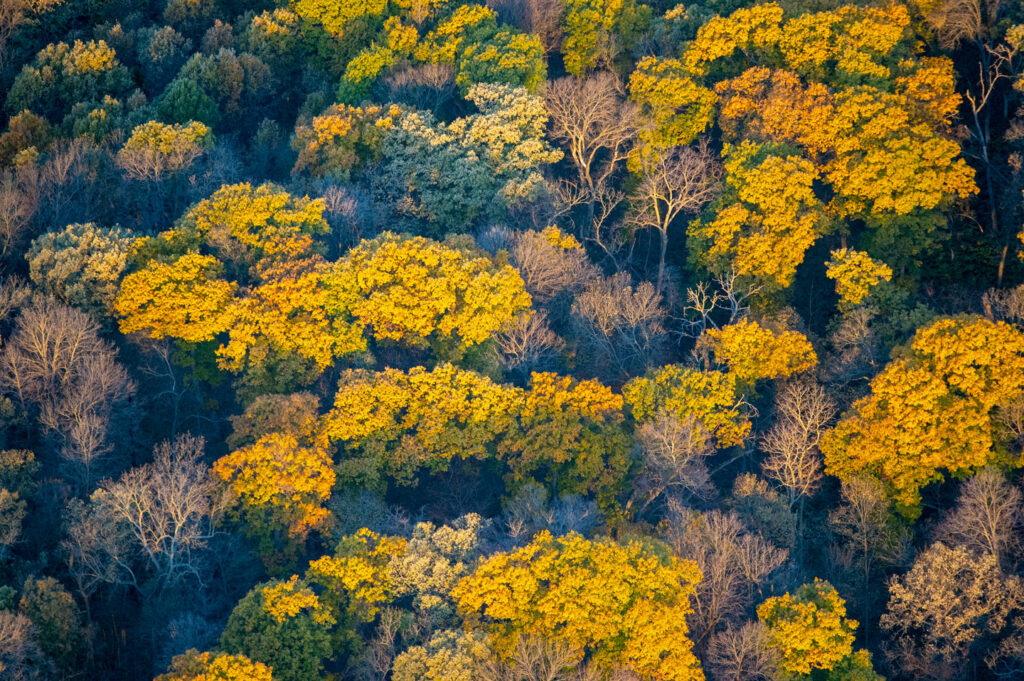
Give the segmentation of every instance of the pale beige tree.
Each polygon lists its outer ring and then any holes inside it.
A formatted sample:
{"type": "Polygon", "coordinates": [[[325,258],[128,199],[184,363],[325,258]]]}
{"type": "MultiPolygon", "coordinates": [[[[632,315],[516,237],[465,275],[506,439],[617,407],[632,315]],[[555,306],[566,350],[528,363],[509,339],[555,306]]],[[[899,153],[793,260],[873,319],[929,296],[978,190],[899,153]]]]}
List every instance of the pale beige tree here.
{"type": "Polygon", "coordinates": [[[956,507],[947,514],[937,529],[936,537],[949,545],[965,547],[969,550],[994,556],[1001,567],[1010,568],[1021,549],[1020,535],[1024,522],[1024,503],[1020,489],[1009,483],[999,469],[985,468],[963,483],[956,507]]]}
{"type": "Polygon", "coordinates": [[[697,586],[693,602],[694,611],[690,622],[695,643],[699,645],[707,642],[719,628],[729,622],[736,622],[752,603],[758,588],[787,561],[788,552],[775,546],[747,528],[736,514],[716,511],[701,513],[670,503],[671,514],[659,527],[661,537],[678,557],[695,561],[704,577],[697,586]]]}
{"type": "Polygon", "coordinates": [[[504,358],[505,366],[512,371],[527,376],[534,371],[550,371],[557,362],[557,356],[564,348],[565,343],[549,326],[546,312],[538,311],[531,315],[520,316],[513,324],[495,335],[494,339],[504,358]]]}
{"type": "Polygon", "coordinates": [[[762,621],[747,621],[739,627],[730,626],[715,634],[709,642],[705,657],[709,668],[715,681],[771,681],[776,678],[777,667],[775,649],[768,645],[769,638],[767,628],[762,621]]]}
{"type": "Polygon", "coordinates": [[[1019,577],[1003,574],[993,555],[976,555],[962,547],[949,547],[938,541],[918,557],[909,572],[890,581],[888,607],[878,622],[886,635],[885,652],[894,666],[909,678],[943,680],[959,678],[981,651],[985,642],[998,638],[1024,607],[1024,588],[1019,577]]]}
{"type": "Polygon", "coordinates": [[[641,513],[654,501],[664,496],[676,497],[681,492],[700,499],[710,498],[715,492],[705,460],[714,450],[711,434],[700,420],[693,417],[680,419],[670,413],[663,413],[653,420],[643,423],[636,429],[635,436],[640,449],[641,469],[634,484],[636,497],[636,513],[641,513]]]}
{"type": "Polygon", "coordinates": [[[21,614],[7,610],[0,610],[0,677],[8,681],[42,681],[49,678],[50,664],[36,642],[35,629],[30,619],[21,614]]]}
{"type": "Polygon", "coordinates": [[[812,381],[805,380],[787,383],[776,396],[774,413],[776,421],[761,440],[761,447],[768,455],[762,465],[764,476],[776,482],[786,491],[791,507],[802,509],[802,502],[816,492],[823,476],[822,458],[818,446],[821,436],[836,414],[836,405],[828,396],[823,387],[812,381]]]}

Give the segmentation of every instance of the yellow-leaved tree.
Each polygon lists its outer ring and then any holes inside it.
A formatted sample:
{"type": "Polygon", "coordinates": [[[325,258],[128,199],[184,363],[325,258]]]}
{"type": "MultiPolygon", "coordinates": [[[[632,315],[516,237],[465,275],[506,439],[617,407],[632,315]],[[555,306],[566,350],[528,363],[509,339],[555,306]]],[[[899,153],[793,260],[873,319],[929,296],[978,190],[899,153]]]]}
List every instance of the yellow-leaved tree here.
{"type": "Polygon", "coordinates": [[[1000,447],[993,419],[995,409],[1024,393],[1024,334],[1002,322],[994,322],[975,316],[942,318],[917,331],[908,348],[871,381],[871,394],[855,402],[837,425],[822,438],[821,446],[827,472],[845,481],[865,473],[881,480],[903,514],[915,518],[920,512],[921,488],[943,478],[943,470],[960,477],[989,465],[1020,465],[1000,447]]]}
{"type": "Polygon", "coordinates": [[[421,347],[433,344],[443,351],[454,352],[482,343],[529,308],[531,299],[518,272],[510,265],[498,265],[483,253],[468,246],[465,240],[440,243],[421,237],[411,237],[387,232],[373,240],[360,242],[337,264],[334,275],[335,285],[345,291],[349,311],[361,324],[371,328],[375,338],[421,347]]]}
{"type": "Polygon", "coordinates": [[[286,551],[313,529],[323,524],[330,514],[323,504],[328,499],[335,480],[335,473],[329,453],[320,446],[303,446],[294,434],[272,433],[260,438],[255,444],[241,448],[217,460],[213,466],[214,473],[226,483],[235,500],[236,513],[244,521],[246,532],[260,542],[261,552],[268,563],[272,563],[274,548],[283,544],[286,551]]]}
{"type": "Polygon", "coordinates": [[[260,662],[254,662],[244,655],[231,655],[224,653],[199,652],[193,649],[183,654],[175,656],[168,672],[157,677],[154,681],[272,681],[272,668],[260,662]]]}
{"type": "Polygon", "coordinates": [[[623,395],[635,421],[642,423],[654,421],[664,412],[683,422],[695,417],[713,437],[715,447],[723,448],[742,444],[752,428],[745,401],[736,376],[717,371],[701,371],[679,365],[668,365],[649,371],[645,376],[632,379],[623,388],[623,395]]]}
{"type": "Polygon", "coordinates": [[[469,626],[489,630],[493,643],[501,655],[511,655],[519,636],[533,635],[566,643],[595,664],[608,669],[625,666],[649,681],[702,681],[704,677],[689,638],[686,617],[693,611],[689,602],[702,575],[694,562],[662,556],[634,540],[623,545],[610,540],[587,540],[575,532],[558,538],[543,530],[527,546],[511,552],[494,554],[480,564],[473,574],[460,580],[452,593],[469,626]]]}
{"type": "Polygon", "coordinates": [[[784,378],[813,368],[817,363],[817,356],[811,344],[803,334],[795,331],[785,330],[778,332],[765,327],[750,319],[744,319],[739,322],[716,329],[708,330],[698,341],[698,345],[704,345],[712,352],[719,363],[727,365],[729,372],[737,377],[743,384],[752,384],[761,379],[784,378]]]}
{"type": "Polygon", "coordinates": [[[791,675],[807,675],[816,670],[831,670],[853,654],[852,646],[857,622],[846,617],[845,603],[831,584],[816,578],[813,583],[804,584],[793,593],[768,599],[757,608],[758,618],[766,624],[769,636],[768,645],[778,651],[780,670],[791,675]]]}
{"type": "Polygon", "coordinates": [[[891,280],[892,270],[888,265],[872,258],[865,252],[842,248],[831,252],[831,258],[826,264],[826,276],[835,281],[841,309],[848,309],[860,304],[868,298],[872,288],[882,282],[891,280]]]}

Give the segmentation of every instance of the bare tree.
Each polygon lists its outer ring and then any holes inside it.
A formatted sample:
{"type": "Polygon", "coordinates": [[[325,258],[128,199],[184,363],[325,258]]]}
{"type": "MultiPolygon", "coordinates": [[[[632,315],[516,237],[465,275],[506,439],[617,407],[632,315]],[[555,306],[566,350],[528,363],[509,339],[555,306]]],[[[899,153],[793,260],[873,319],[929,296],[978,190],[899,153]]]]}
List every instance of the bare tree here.
{"type": "Polygon", "coordinates": [[[650,282],[642,282],[635,286],[627,273],[620,273],[613,276],[593,281],[577,296],[572,305],[572,325],[577,337],[586,350],[595,373],[615,377],[640,372],[655,362],[663,349],[666,313],[662,305],[662,297],[650,282]]]}
{"type": "Polygon", "coordinates": [[[656,419],[643,424],[636,429],[636,438],[640,447],[642,468],[636,479],[635,486],[639,499],[638,514],[643,512],[650,504],[663,495],[672,495],[677,490],[683,491],[699,499],[709,499],[715,491],[704,459],[714,452],[710,433],[701,421],[691,416],[681,420],[670,414],[662,414],[656,419]]]}
{"type": "Polygon", "coordinates": [[[6,681],[35,681],[49,678],[50,665],[36,642],[35,629],[31,621],[24,615],[6,610],[0,610],[0,677],[6,681]]]}
{"type": "Polygon", "coordinates": [[[777,482],[786,490],[791,507],[801,506],[798,516],[802,513],[802,501],[816,492],[823,475],[821,456],[818,447],[822,435],[829,423],[835,417],[836,406],[821,386],[810,381],[795,381],[785,385],[776,397],[775,406],[776,421],[762,439],[762,449],[769,454],[763,464],[763,471],[766,477],[777,482]]]}
{"type": "Polygon", "coordinates": [[[678,216],[685,214],[695,215],[720,193],[723,169],[704,142],[698,147],[677,147],[659,154],[642,168],[640,182],[631,199],[632,211],[627,221],[637,229],[652,229],[658,232],[660,237],[660,249],[657,282],[658,293],[664,290],[665,265],[670,228],[678,216]]]}
{"type": "Polygon", "coordinates": [[[1020,490],[1008,482],[999,470],[985,467],[962,485],[957,505],[943,520],[937,529],[936,538],[952,545],[963,546],[973,551],[994,556],[998,564],[1007,569],[1021,550],[1020,534],[1024,520],[1024,501],[1020,490]]]}
{"type": "Polygon", "coordinates": [[[474,676],[480,681],[573,681],[577,678],[576,669],[580,655],[579,651],[566,643],[551,641],[536,636],[520,636],[510,656],[506,660],[493,656],[482,663],[474,676]]]}
{"type": "Polygon", "coordinates": [[[606,184],[627,156],[629,144],[636,134],[636,106],[625,100],[621,82],[612,73],[600,72],[586,78],[568,76],[549,82],[544,89],[545,104],[551,117],[551,136],[563,144],[577,171],[578,186],[587,198],[589,220],[593,219],[595,198],[600,187],[606,184]]]}
{"type": "MultiPolygon", "coordinates": [[[[599,277],[601,273],[581,248],[563,248],[550,242],[544,233],[536,231],[515,232],[508,230],[504,237],[512,264],[518,269],[523,278],[527,288],[534,300],[542,304],[550,303],[558,294],[567,293],[574,294],[599,277]]],[[[490,239],[496,239],[498,235],[491,235],[490,239]]]]}
{"type": "Polygon", "coordinates": [[[113,450],[108,435],[111,418],[134,393],[135,385],[123,367],[117,362],[114,347],[99,338],[97,324],[89,315],[48,298],[40,298],[22,311],[10,340],[0,354],[0,382],[24,407],[36,407],[40,423],[49,434],[57,436],[59,450],[81,488],[90,489],[99,472],[96,466],[113,450]]]}
{"type": "Polygon", "coordinates": [[[156,448],[153,462],[126,472],[118,481],[105,483],[92,497],[92,503],[103,507],[112,518],[123,526],[148,573],[164,586],[192,577],[202,584],[202,552],[217,533],[216,526],[226,507],[226,502],[208,468],[201,460],[204,447],[203,438],[182,436],[173,442],[165,442],[156,448]]]}
{"type": "Polygon", "coordinates": [[[9,43],[12,37],[20,27],[24,25],[32,16],[41,14],[61,4],[62,0],[0,0],[0,71],[5,70],[9,43]]]}
{"type": "Polygon", "coordinates": [[[380,101],[398,102],[436,113],[457,95],[454,67],[448,64],[424,64],[404,68],[386,76],[378,81],[374,88],[380,101]]]}
{"type": "Polygon", "coordinates": [[[773,648],[769,647],[767,627],[760,621],[749,621],[738,627],[730,626],[714,635],[709,643],[705,658],[715,681],[770,681],[777,678],[777,663],[773,648]]]}
{"type": "Polygon", "coordinates": [[[505,359],[505,364],[509,369],[527,375],[531,372],[549,370],[556,361],[556,356],[564,347],[564,342],[549,328],[546,311],[538,311],[531,315],[518,318],[513,325],[495,335],[495,340],[505,359]]]}
{"type": "Polygon", "coordinates": [[[0,256],[5,256],[14,249],[26,238],[31,222],[37,211],[39,196],[34,174],[27,179],[24,172],[12,171],[3,171],[0,175],[0,256]]]}
{"type": "Polygon", "coordinates": [[[696,588],[692,625],[695,643],[704,644],[722,624],[741,618],[752,603],[756,588],[785,563],[788,553],[749,531],[737,515],[715,511],[700,513],[675,505],[672,514],[661,526],[661,535],[677,556],[695,561],[703,574],[703,578],[696,588]]]}

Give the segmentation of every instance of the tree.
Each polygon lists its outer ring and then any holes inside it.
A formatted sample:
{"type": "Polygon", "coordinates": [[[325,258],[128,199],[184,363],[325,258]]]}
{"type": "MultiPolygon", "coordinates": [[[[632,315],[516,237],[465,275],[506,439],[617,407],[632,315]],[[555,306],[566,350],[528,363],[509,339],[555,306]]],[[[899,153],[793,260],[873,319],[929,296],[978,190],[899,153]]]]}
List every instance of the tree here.
{"type": "Polygon", "coordinates": [[[459,56],[456,82],[462,92],[467,92],[476,83],[494,83],[522,87],[531,93],[537,92],[547,75],[543,47],[539,39],[532,35],[506,29],[500,31],[486,41],[468,44],[459,56]]]}
{"type": "Polygon", "coordinates": [[[354,107],[343,104],[335,104],[310,120],[308,124],[297,124],[292,145],[298,155],[291,174],[308,173],[314,177],[327,177],[341,181],[346,181],[366,164],[379,159],[382,139],[386,129],[375,124],[386,116],[381,106],[354,107]]]}
{"type": "Polygon", "coordinates": [[[1009,463],[995,448],[992,414],[996,407],[1018,396],[1024,388],[1024,336],[1007,324],[974,317],[942,318],[917,331],[905,356],[895,360],[871,381],[871,394],[857,401],[821,442],[827,472],[844,480],[863,473],[881,478],[903,514],[913,518],[920,513],[920,489],[929,483],[942,478],[942,469],[961,476],[990,464],[1009,463]]]}
{"type": "Polygon", "coordinates": [[[786,490],[791,506],[815,493],[823,475],[821,457],[818,447],[822,436],[835,414],[835,405],[821,386],[809,381],[795,381],[785,385],[777,396],[775,403],[776,421],[761,440],[761,448],[769,455],[762,464],[765,476],[779,484],[786,490]]]}
{"type": "Polygon", "coordinates": [[[920,555],[906,575],[892,578],[889,584],[889,603],[878,623],[888,637],[887,656],[904,673],[916,678],[935,679],[957,678],[965,667],[983,654],[987,638],[998,636],[1019,614],[1024,602],[1024,590],[1018,577],[1003,575],[993,555],[975,556],[965,549],[937,542],[920,555]]]}
{"type": "Polygon", "coordinates": [[[581,347],[586,349],[593,373],[609,380],[616,380],[648,368],[657,361],[663,349],[667,313],[663,303],[663,297],[649,281],[634,283],[628,273],[621,272],[612,276],[592,279],[574,299],[571,308],[571,325],[581,347]]]}
{"type": "Polygon", "coordinates": [[[1001,472],[993,468],[983,468],[962,485],[957,504],[942,521],[937,530],[938,537],[948,545],[963,547],[975,553],[994,556],[1000,566],[1012,565],[1021,550],[1019,536],[1021,525],[1024,520],[1024,501],[1020,490],[1006,480],[1001,472]]]}
{"type": "Polygon", "coordinates": [[[803,585],[793,594],[769,598],[758,607],[758,619],[766,624],[768,631],[768,645],[778,650],[780,656],[779,667],[790,675],[810,674],[814,669],[830,670],[853,653],[852,645],[857,622],[846,618],[846,608],[843,600],[829,583],[817,579],[812,583],[803,585]]]}
{"type": "Polygon", "coordinates": [[[147,332],[153,338],[173,337],[192,343],[208,341],[230,328],[233,318],[231,304],[237,287],[235,283],[218,278],[224,267],[215,257],[191,253],[182,256],[170,264],[154,261],[123,279],[113,307],[120,317],[119,327],[122,333],[147,332]]]}
{"type": "Polygon", "coordinates": [[[708,643],[723,626],[730,627],[740,621],[752,604],[755,594],[786,561],[788,552],[775,546],[748,528],[736,514],[713,511],[702,513],[684,508],[675,503],[669,505],[670,513],[658,526],[658,534],[670,547],[677,558],[695,562],[703,577],[695,587],[691,625],[696,644],[708,643]]]}
{"type": "Polygon", "coordinates": [[[528,308],[531,301],[520,276],[512,266],[498,264],[458,240],[440,243],[421,237],[408,237],[387,232],[371,241],[366,239],[348,252],[333,273],[336,289],[348,298],[340,301],[362,325],[371,328],[375,339],[396,341],[415,347],[431,344],[441,352],[454,352],[482,343],[528,308]]]}
{"type": "Polygon", "coordinates": [[[302,446],[294,434],[271,433],[258,439],[255,444],[237,450],[215,462],[212,471],[228,485],[240,516],[245,519],[248,532],[261,539],[263,551],[272,551],[273,536],[282,528],[289,537],[303,538],[310,530],[323,524],[329,514],[323,504],[328,498],[335,481],[335,474],[329,454],[320,446],[302,446]]]}
{"type": "Polygon", "coordinates": [[[466,96],[480,113],[458,118],[448,124],[438,123],[428,112],[409,112],[382,120],[387,129],[382,146],[384,161],[375,187],[385,199],[393,203],[400,216],[425,222],[427,230],[417,230],[432,236],[464,231],[483,220],[501,215],[510,208],[530,203],[543,195],[545,186],[540,170],[544,165],[558,161],[562,155],[547,144],[543,137],[548,117],[541,98],[530,95],[524,88],[482,83],[471,87],[466,96]]]}
{"type": "Polygon", "coordinates": [[[567,3],[563,22],[564,38],[561,49],[567,72],[577,76],[582,76],[593,68],[601,66],[610,67],[614,65],[621,51],[629,51],[650,19],[650,8],[631,1],[599,0],[574,0],[567,3]]]}
{"type": "Polygon", "coordinates": [[[640,471],[633,485],[640,503],[637,513],[642,512],[653,502],[664,495],[670,501],[682,494],[704,499],[714,494],[714,488],[704,458],[712,454],[714,450],[710,434],[702,423],[692,416],[682,420],[671,414],[663,413],[657,418],[640,425],[633,434],[641,449],[640,471]]]}
{"type": "Polygon", "coordinates": [[[30,278],[40,289],[69,305],[83,309],[96,315],[111,315],[122,275],[126,268],[134,237],[130,231],[119,227],[107,228],[87,223],[69,225],[62,231],[44,234],[33,241],[25,257],[28,261],[30,278]]]}
{"type": "Polygon", "coordinates": [[[711,220],[698,220],[690,223],[687,234],[691,241],[694,259],[713,274],[720,275],[732,271],[757,285],[780,289],[790,285],[806,251],[825,230],[823,208],[812,188],[820,173],[810,161],[791,155],[777,155],[771,148],[744,140],[739,146],[726,145],[723,151],[727,188],[721,206],[711,220]]]}
{"type": "Polygon", "coordinates": [[[331,653],[329,632],[336,619],[308,585],[294,575],[288,581],[273,581],[256,585],[233,609],[221,638],[221,648],[227,653],[244,656],[251,660],[264,663],[272,670],[274,681],[305,681],[317,677],[324,661],[331,653]]]}
{"type": "Polygon", "coordinates": [[[32,622],[23,615],[6,610],[0,610],[0,672],[13,681],[42,681],[47,678],[50,671],[50,664],[36,642],[32,622]]]}
{"type": "Polygon", "coordinates": [[[519,635],[536,635],[566,643],[607,670],[625,665],[642,676],[670,680],[703,679],[698,662],[693,654],[686,617],[691,611],[688,601],[701,574],[692,562],[662,558],[636,541],[621,545],[608,540],[591,542],[574,533],[556,538],[546,531],[539,533],[529,545],[513,552],[495,554],[483,562],[472,575],[460,581],[453,593],[470,626],[489,629],[494,645],[506,656],[512,652],[519,635]]]}
{"type": "Polygon", "coordinates": [[[85,42],[77,39],[72,45],[62,42],[48,45],[38,53],[31,64],[26,64],[16,78],[7,95],[7,108],[12,111],[34,110],[48,117],[60,118],[69,111],[74,104],[85,101],[102,101],[106,94],[117,98],[128,91],[131,81],[129,70],[120,63],[113,49],[103,40],[85,42]]]}
{"type": "Polygon", "coordinates": [[[873,259],[866,253],[844,248],[831,252],[831,258],[826,264],[826,276],[835,281],[841,309],[849,309],[864,302],[870,294],[870,290],[881,282],[891,280],[893,270],[887,265],[873,259]]]}
{"type": "Polygon", "coordinates": [[[243,655],[231,655],[224,653],[199,652],[193,649],[175,657],[168,672],[157,677],[154,681],[272,681],[271,668],[260,662],[254,662],[243,655]]]}
{"type": "Polygon", "coordinates": [[[767,681],[774,677],[777,662],[775,652],[768,644],[767,628],[762,622],[757,621],[746,623],[738,628],[728,628],[712,637],[709,643],[706,655],[707,663],[715,679],[722,681],[767,681]]]}
{"type": "Polygon", "coordinates": [[[176,440],[157,445],[152,462],[129,470],[117,480],[104,482],[90,499],[97,517],[117,525],[117,531],[127,538],[128,550],[123,556],[111,556],[132,575],[131,582],[139,584],[141,574],[148,574],[163,588],[192,578],[203,584],[204,566],[204,551],[218,532],[217,526],[223,514],[224,504],[208,467],[201,460],[205,444],[202,438],[183,436],[176,440]],[[136,573],[135,560],[143,566],[143,573],[136,573]]]}
{"type": "Polygon", "coordinates": [[[578,179],[577,187],[582,193],[587,209],[586,228],[590,228],[596,216],[599,198],[608,188],[621,163],[626,159],[631,141],[636,132],[636,107],[622,99],[622,85],[615,76],[607,72],[599,72],[586,77],[568,76],[552,81],[546,85],[543,92],[545,104],[551,118],[551,136],[565,146],[569,158],[574,164],[578,179]]]}
{"type": "Polygon", "coordinates": [[[156,121],[150,121],[134,128],[117,155],[117,164],[133,179],[160,181],[166,176],[185,170],[198,158],[213,146],[214,138],[209,128],[202,123],[194,122],[187,125],[166,125],[156,121]]]}
{"type": "Polygon", "coordinates": [[[669,239],[669,229],[681,214],[696,215],[703,206],[716,198],[719,188],[719,168],[705,146],[698,149],[687,147],[676,147],[659,154],[653,159],[643,164],[640,170],[640,180],[631,201],[634,208],[629,218],[629,224],[638,229],[651,229],[659,232],[660,242],[657,282],[658,293],[663,292],[665,280],[665,263],[669,239]]]}
{"type": "Polygon", "coordinates": [[[59,667],[67,672],[73,672],[79,667],[82,650],[86,635],[80,611],[69,592],[53,577],[39,578],[30,577],[24,583],[18,608],[20,613],[31,620],[35,629],[35,638],[41,650],[59,667]]]}
{"type": "Polygon", "coordinates": [[[714,439],[715,447],[722,448],[741,444],[750,431],[751,424],[746,415],[745,405],[734,378],[720,372],[703,372],[677,365],[668,365],[648,372],[645,376],[632,379],[623,388],[623,395],[635,420],[640,424],[657,419],[659,414],[667,413],[684,422],[691,417],[699,420],[714,439]]]}
{"type": "Polygon", "coordinates": [[[750,385],[761,379],[787,378],[794,374],[809,370],[817,364],[817,357],[812,346],[802,333],[786,330],[780,332],[764,327],[750,319],[744,319],[736,323],[709,330],[698,340],[698,344],[704,344],[709,348],[718,362],[728,366],[728,371],[743,384],[750,385]]]}
{"type": "Polygon", "coordinates": [[[648,57],[639,60],[629,80],[630,99],[638,105],[638,124],[637,137],[640,145],[630,160],[632,169],[637,169],[674,147],[689,145],[710,126],[714,119],[717,96],[712,90],[700,86],[679,60],[648,57]]]}

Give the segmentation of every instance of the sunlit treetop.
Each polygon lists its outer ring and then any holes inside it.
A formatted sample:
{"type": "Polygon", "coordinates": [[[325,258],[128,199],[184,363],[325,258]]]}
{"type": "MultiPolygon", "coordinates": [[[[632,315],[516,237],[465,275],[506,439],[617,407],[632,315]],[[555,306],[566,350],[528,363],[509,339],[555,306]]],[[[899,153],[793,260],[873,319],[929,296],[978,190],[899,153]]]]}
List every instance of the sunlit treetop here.
{"type": "Polygon", "coordinates": [[[262,663],[253,661],[243,655],[231,655],[224,653],[199,652],[193,649],[185,653],[174,657],[170,670],[165,674],[156,677],[155,681],[272,681],[272,668],[262,663]]]}
{"type": "Polygon", "coordinates": [[[871,381],[871,394],[855,402],[833,430],[826,434],[821,445],[827,472],[843,480],[866,473],[882,480],[902,513],[915,518],[920,512],[921,488],[943,478],[943,470],[960,477],[988,465],[1020,465],[999,448],[992,410],[1024,393],[1024,334],[1005,323],[967,316],[940,319],[917,331],[908,348],[871,381]]]}
{"type": "Polygon", "coordinates": [[[345,32],[346,25],[353,20],[368,17],[381,17],[387,10],[387,0],[292,0],[289,4],[290,8],[301,17],[322,27],[336,37],[342,37],[345,32]]]}
{"type": "Polygon", "coordinates": [[[707,345],[717,361],[728,366],[728,370],[742,382],[750,384],[762,379],[784,378],[813,368],[817,363],[817,356],[812,346],[805,336],[797,331],[784,330],[780,332],[764,327],[749,318],[736,323],[707,331],[697,343],[707,345]]]}
{"type": "Polygon", "coordinates": [[[803,585],[793,593],[768,599],[757,608],[758,618],[767,625],[770,646],[779,652],[781,669],[791,674],[809,674],[814,670],[831,670],[853,653],[852,646],[857,622],[846,618],[846,604],[831,584],[817,579],[812,583],[803,585]]]}
{"type": "Polygon", "coordinates": [[[628,667],[645,679],[668,681],[702,681],[704,677],[693,651],[686,619],[692,610],[689,600],[702,576],[694,562],[667,557],[636,541],[621,544],[608,540],[589,541],[574,532],[558,538],[543,530],[523,549],[491,555],[469,576],[459,582],[453,594],[470,627],[482,627],[491,633],[494,645],[503,656],[512,654],[518,635],[534,635],[564,642],[602,668],[628,667]]]}
{"type": "Polygon", "coordinates": [[[692,241],[693,256],[698,263],[715,274],[735,273],[754,283],[774,289],[785,288],[791,284],[807,250],[829,228],[822,205],[815,194],[813,186],[820,174],[811,161],[768,145],[761,145],[745,140],[737,146],[726,144],[724,150],[727,190],[718,209],[713,216],[689,223],[687,234],[692,241]]]}
{"type": "Polygon", "coordinates": [[[319,251],[315,238],[328,233],[330,229],[323,217],[324,200],[294,197],[277,185],[268,183],[255,187],[248,183],[224,186],[208,198],[192,206],[170,231],[162,233],[159,238],[183,250],[195,250],[205,245],[222,259],[252,266],[262,261],[268,263],[305,257],[319,251]]]}
{"type": "Polygon", "coordinates": [[[122,333],[146,332],[153,338],[172,337],[195,343],[212,340],[229,329],[233,321],[233,302],[238,285],[220,278],[223,267],[220,262],[212,256],[189,253],[170,263],[152,261],[140,270],[125,276],[113,307],[121,319],[119,323],[122,333]]]}
{"type": "Polygon", "coordinates": [[[353,107],[337,103],[311,120],[309,124],[297,126],[292,146],[299,153],[292,173],[308,173],[315,177],[329,177],[347,182],[353,171],[379,156],[380,139],[385,129],[377,123],[385,111],[379,106],[353,107]]]}
{"type": "Polygon", "coordinates": [[[350,251],[337,265],[333,275],[337,290],[344,291],[349,311],[362,324],[371,328],[375,339],[396,341],[414,346],[425,346],[432,340],[446,341],[456,346],[469,347],[483,342],[530,307],[531,299],[518,272],[509,265],[498,265],[481,253],[419,237],[402,236],[386,233],[371,241],[364,241],[350,251]]]}
{"type": "Polygon", "coordinates": [[[715,446],[723,448],[742,444],[751,428],[742,392],[735,376],[716,371],[701,371],[678,365],[669,365],[649,371],[645,376],[632,379],[623,388],[623,395],[633,417],[639,423],[654,421],[665,412],[683,421],[692,418],[698,419],[714,437],[715,446]]]}
{"type": "Polygon", "coordinates": [[[831,258],[827,263],[826,277],[835,281],[836,291],[839,296],[841,308],[849,308],[860,304],[866,300],[875,286],[882,282],[889,281],[892,276],[892,269],[886,264],[873,259],[865,252],[842,248],[831,252],[831,258]]]}
{"type": "Polygon", "coordinates": [[[324,600],[337,610],[358,621],[372,621],[380,611],[380,607],[392,601],[400,591],[389,569],[390,562],[406,552],[407,542],[404,538],[383,536],[364,528],[351,535],[343,538],[333,554],[311,561],[306,573],[306,580],[324,588],[324,600]]]}

